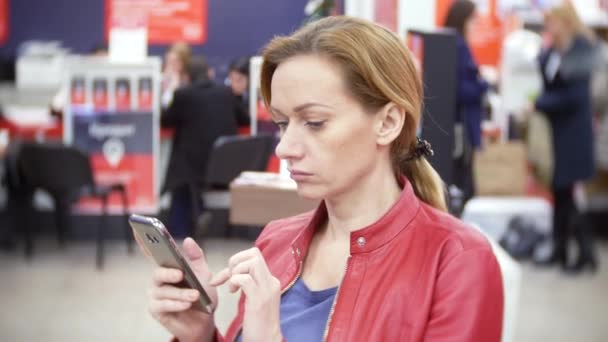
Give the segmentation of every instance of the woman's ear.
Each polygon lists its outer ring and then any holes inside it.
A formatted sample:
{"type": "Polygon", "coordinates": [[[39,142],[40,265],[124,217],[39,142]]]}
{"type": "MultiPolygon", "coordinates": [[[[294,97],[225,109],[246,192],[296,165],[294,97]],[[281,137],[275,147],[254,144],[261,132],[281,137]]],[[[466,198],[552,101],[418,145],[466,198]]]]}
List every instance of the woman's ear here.
{"type": "Polygon", "coordinates": [[[390,145],[400,134],[404,124],[405,120],[407,114],[404,109],[398,106],[394,102],[390,102],[380,109],[376,116],[376,136],[377,144],[383,146],[390,145]]]}

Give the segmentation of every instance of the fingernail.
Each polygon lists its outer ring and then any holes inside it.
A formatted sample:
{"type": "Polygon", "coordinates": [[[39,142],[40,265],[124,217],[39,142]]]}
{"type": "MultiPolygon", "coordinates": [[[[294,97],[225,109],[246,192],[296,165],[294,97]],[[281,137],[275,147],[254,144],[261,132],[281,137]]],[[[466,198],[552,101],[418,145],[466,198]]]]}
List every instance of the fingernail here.
{"type": "Polygon", "coordinates": [[[197,299],[199,295],[199,292],[196,290],[192,290],[188,292],[188,297],[191,299],[197,299]]]}

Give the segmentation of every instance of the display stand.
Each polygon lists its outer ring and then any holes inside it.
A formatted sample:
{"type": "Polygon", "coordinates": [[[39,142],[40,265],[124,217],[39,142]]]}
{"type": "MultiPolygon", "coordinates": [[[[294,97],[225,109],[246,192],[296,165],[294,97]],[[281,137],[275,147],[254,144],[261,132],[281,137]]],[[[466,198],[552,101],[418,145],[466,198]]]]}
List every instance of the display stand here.
{"type": "MultiPolygon", "coordinates": [[[[141,213],[156,213],[158,208],[159,178],[159,90],[161,61],[157,58],[147,58],[143,63],[131,64],[112,63],[107,58],[89,57],[75,57],[70,60],[63,86],[67,91],[68,99],[64,112],[64,142],[80,149],[89,155],[96,183],[101,185],[120,183],[125,185],[127,190],[129,211],[141,213]]],[[[78,210],[83,213],[98,214],[100,209],[99,203],[84,198],[77,206],[78,210]]],[[[120,197],[110,197],[109,206],[110,212],[122,212],[120,197]]]]}

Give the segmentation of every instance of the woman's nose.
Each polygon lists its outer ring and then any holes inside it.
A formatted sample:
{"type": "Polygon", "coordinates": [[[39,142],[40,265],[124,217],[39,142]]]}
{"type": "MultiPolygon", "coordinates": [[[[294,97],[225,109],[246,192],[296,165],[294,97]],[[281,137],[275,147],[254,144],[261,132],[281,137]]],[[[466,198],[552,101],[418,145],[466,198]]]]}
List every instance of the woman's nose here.
{"type": "Polygon", "coordinates": [[[292,159],[298,159],[302,157],[302,147],[299,141],[298,134],[295,128],[288,126],[283,133],[275,150],[275,153],[279,159],[289,160],[292,159]]]}

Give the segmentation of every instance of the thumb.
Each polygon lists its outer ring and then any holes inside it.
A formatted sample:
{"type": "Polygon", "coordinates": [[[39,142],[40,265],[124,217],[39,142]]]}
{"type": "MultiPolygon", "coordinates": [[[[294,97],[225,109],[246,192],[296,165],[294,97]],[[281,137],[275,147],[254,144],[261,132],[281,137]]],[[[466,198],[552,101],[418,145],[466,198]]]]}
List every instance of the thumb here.
{"type": "Polygon", "coordinates": [[[183,248],[184,254],[188,259],[190,261],[194,263],[200,260],[206,264],[206,258],[203,251],[197,243],[192,238],[188,237],[183,242],[183,248]]]}
{"type": "Polygon", "coordinates": [[[207,261],[204,253],[200,246],[191,238],[186,238],[183,242],[183,249],[184,255],[188,260],[192,269],[197,275],[201,279],[207,279],[211,277],[211,274],[208,268],[207,261]]]}

